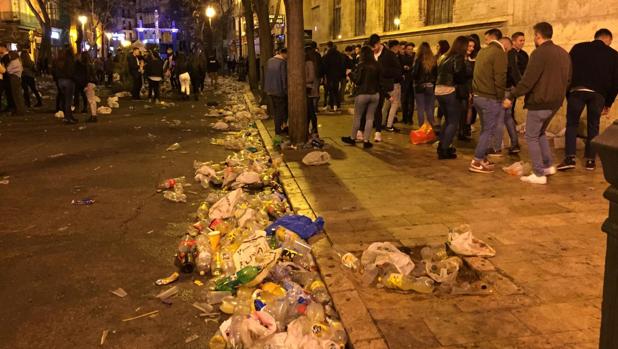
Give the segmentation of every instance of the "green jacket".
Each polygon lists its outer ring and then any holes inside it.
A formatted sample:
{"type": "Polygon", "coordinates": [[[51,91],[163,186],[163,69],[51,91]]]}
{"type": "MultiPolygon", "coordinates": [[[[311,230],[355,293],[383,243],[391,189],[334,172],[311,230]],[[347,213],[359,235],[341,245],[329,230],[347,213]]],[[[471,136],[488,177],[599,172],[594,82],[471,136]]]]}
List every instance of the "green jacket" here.
{"type": "Polygon", "coordinates": [[[475,95],[500,101],[504,99],[505,95],[508,60],[507,55],[502,46],[498,42],[494,41],[478,52],[475,63],[472,88],[475,95]]]}
{"type": "Polygon", "coordinates": [[[562,105],[571,81],[572,69],[570,55],[563,49],[549,40],[538,47],[532,52],[527,68],[521,80],[511,92],[510,99],[512,100],[522,95],[525,95],[525,101],[524,108],[531,110],[550,110],[557,111],[562,105]]]}

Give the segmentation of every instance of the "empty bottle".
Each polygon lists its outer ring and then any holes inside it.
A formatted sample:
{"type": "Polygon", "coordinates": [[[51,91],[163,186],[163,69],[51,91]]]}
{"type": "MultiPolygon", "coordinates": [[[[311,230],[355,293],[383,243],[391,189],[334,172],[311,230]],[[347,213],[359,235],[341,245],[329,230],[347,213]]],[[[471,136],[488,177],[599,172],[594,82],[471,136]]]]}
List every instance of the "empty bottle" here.
{"type": "Polygon", "coordinates": [[[329,302],[331,298],[327,290],[325,285],[322,280],[318,278],[313,281],[309,286],[309,291],[313,299],[321,304],[325,304],[329,302]]]}
{"type": "Polygon", "coordinates": [[[227,276],[220,279],[216,281],[215,290],[220,291],[234,291],[240,286],[248,283],[254,279],[261,272],[261,268],[256,266],[248,266],[238,271],[234,276],[227,276]]]}
{"type": "Polygon", "coordinates": [[[421,293],[432,293],[434,288],[434,281],[427,277],[422,277],[416,278],[408,276],[403,275],[398,273],[391,273],[382,279],[382,283],[385,287],[393,289],[397,289],[401,290],[408,291],[412,290],[421,293]]]}
{"type": "Polygon", "coordinates": [[[203,276],[210,271],[211,267],[212,259],[212,254],[210,250],[209,249],[207,250],[203,250],[199,252],[196,261],[196,268],[198,272],[201,276],[203,276]]]}
{"type": "Polygon", "coordinates": [[[175,264],[181,272],[186,273],[192,273],[195,268],[195,259],[197,251],[196,244],[196,240],[189,235],[185,235],[185,237],[181,241],[178,247],[178,250],[175,257],[175,264]]]}

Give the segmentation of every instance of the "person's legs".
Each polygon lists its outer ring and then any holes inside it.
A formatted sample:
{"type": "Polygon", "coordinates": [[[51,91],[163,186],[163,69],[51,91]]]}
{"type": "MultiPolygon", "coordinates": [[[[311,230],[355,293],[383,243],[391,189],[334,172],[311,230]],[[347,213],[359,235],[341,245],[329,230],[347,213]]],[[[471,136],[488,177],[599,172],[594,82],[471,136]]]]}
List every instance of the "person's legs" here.
{"type": "Polygon", "coordinates": [[[159,102],[160,98],[160,81],[151,81],[152,85],[154,89],[154,94],[155,102],[159,102]]]}
{"type": "Polygon", "coordinates": [[[361,128],[362,119],[365,114],[367,106],[369,103],[369,95],[360,94],[362,95],[357,95],[354,99],[354,117],[352,127],[351,139],[355,139],[358,132],[361,128]]]}
{"type": "Polygon", "coordinates": [[[272,103],[274,111],[275,132],[277,135],[282,134],[282,126],[284,121],[285,115],[284,107],[285,101],[285,97],[279,96],[271,96],[272,103]]]}
{"type": "Polygon", "coordinates": [[[411,85],[409,81],[404,81],[401,85],[401,102],[402,118],[402,122],[405,124],[409,123],[411,119],[410,109],[409,109],[411,102],[412,98],[411,91],[411,85]]]}
{"type": "Polygon", "coordinates": [[[338,101],[337,107],[340,108],[341,108],[341,106],[344,102],[345,96],[345,92],[347,83],[347,79],[344,78],[340,80],[339,84],[339,88],[338,101]]]}
{"type": "Polygon", "coordinates": [[[23,97],[25,102],[26,107],[30,108],[31,107],[30,96],[30,92],[29,88],[28,79],[31,77],[26,76],[22,76],[22,81],[21,85],[23,93],[23,97]]]}
{"type": "Polygon", "coordinates": [[[496,119],[496,123],[492,138],[493,140],[493,145],[490,147],[496,152],[501,152],[502,150],[504,130],[505,127],[506,109],[502,109],[496,119]]]}
{"type": "Polygon", "coordinates": [[[79,90],[76,91],[77,94],[78,92],[81,97],[83,102],[82,113],[86,113],[87,111],[87,107],[89,103],[89,101],[87,97],[85,89],[88,87],[86,86],[81,86],[80,85],[79,90]]]}
{"type": "Polygon", "coordinates": [[[395,83],[393,92],[391,94],[392,99],[387,121],[387,127],[392,129],[394,121],[395,117],[400,105],[401,95],[401,86],[400,84],[396,84],[395,83]]]}
{"type": "Polygon", "coordinates": [[[474,160],[481,161],[485,159],[487,150],[491,144],[491,138],[495,131],[497,118],[502,116],[501,112],[502,106],[499,101],[483,97],[475,96],[474,99],[474,105],[481,117],[481,132],[478,143],[475,150],[474,160]]]}
{"type": "Polygon", "coordinates": [[[150,80],[149,79],[148,86],[148,98],[151,99],[154,97],[154,81],[150,80]]]}
{"type": "Polygon", "coordinates": [[[96,118],[97,114],[97,107],[95,91],[95,84],[91,83],[88,83],[85,89],[85,94],[87,98],[90,109],[90,115],[94,118],[96,118]]]}
{"type": "Polygon", "coordinates": [[[373,121],[371,117],[377,114],[376,111],[379,105],[380,96],[377,93],[373,95],[369,95],[367,107],[366,112],[366,120],[364,128],[363,139],[365,143],[370,141],[373,121]]]}
{"type": "Polygon", "coordinates": [[[454,138],[456,133],[458,123],[461,116],[461,102],[455,95],[455,93],[451,93],[451,94],[444,96],[444,101],[441,105],[444,112],[445,122],[444,130],[442,130],[440,140],[440,145],[441,149],[445,151],[449,149],[452,144],[454,138]]]}
{"type": "Polygon", "coordinates": [[[333,110],[336,105],[337,105],[338,96],[339,92],[338,86],[338,82],[337,80],[333,78],[329,78],[327,83],[328,87],[328,104],[333,110]]]}
{"type": "Polygon", "coordinates": [[[132,98],[135,99],[139,99],[140,97],[140,92],[142,83],[141,78],[141,76],[134,76],[132,77],[133,81],[132,98]]]}
{"type": "Polygon", "coordinates": [[[512,110],[510,109],[505,109],[504,121],[505,127],[509,136],[510,140],[510,146],[511,148],[519,146],[518,135],[514,118],[512,116],[512,110]]]}
{"type": "Polygon", "coordinates": [[[567,109],[566,116],[567,120],[565,138],[565,158],[575,158],[576,154],[576,141],[581,114],[586,106],[585,97],[585,92],[577,92],[570,93],[567,99],[567,109]]]}
{"type": "Polygon", "coordinates": [[[23,94],[21,90],[22,83],[20,77],[15,75],[10,74],[10,79],[12,90],[12,96],[14,101],[15,109],[15,113],[20,116],[26,112],[26,108],[23,97],[23,94]]]}
{"type": "Polygon", "coordinates": [[[529,110],[526,121],[526,135],[525,135],[528,146],[530,159],[533,171],[536,176],[545,176],[545,168],[551,165],[551,151],[547,139],[545,135],[545,131],[554,113],[550,110],[529,110]]]}
{"type": "Polygon", "coordinates": [[[382,109],[384,105],[386,97],[386,95],[381,93],[380,92],[379,97],[378,104],[375,110],[373,124],[376,130],[376,132],[381,132],[382,128],[382,109]]]}
{"type": "Polygon", "coordinates": [[[599,134],[600,120],[601,114],[605,104],[604,98],[601,94],[595,93],[591,93],[588,99],[586,104],[587,114],[587,136],[585,146],[585,158],[588,160],[595,160],[596,154],[594,149],[591,144],[591,141],[599,134]]]}
{"type": "MultiPolygon", "coordinates": [[[[419,128],[425,121],[425,117],[427,108],[425,105],[426,98],[425,93],[416,93],[415,95],[416,105],[418,118],[418,122],[419,128]]],[[[411,119],[412,125],[413,123],[413,119],[411,119]]]]}
{"type": "Polygon", "coordinates": [[[435,127],[434,113],[435,97],[433,87],[427,87],[426,86],[425,91],[423,94],[424,100],[425,115],[426,119],[430,124],[433,127],[435,127]]]}

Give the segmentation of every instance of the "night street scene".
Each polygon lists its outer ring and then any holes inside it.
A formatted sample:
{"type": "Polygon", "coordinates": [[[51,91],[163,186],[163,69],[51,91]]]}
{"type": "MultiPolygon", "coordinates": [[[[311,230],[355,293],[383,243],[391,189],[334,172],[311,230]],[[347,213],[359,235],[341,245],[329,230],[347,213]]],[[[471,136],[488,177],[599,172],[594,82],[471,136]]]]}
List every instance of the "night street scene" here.
{"type": "Polygon", "coordinates": [[[618,92],[618,5],[611,1],[539,0],[0,0],[0,349],[60,348],[361,349],[618,349],[618,107],[614,107],[618,92]]]}

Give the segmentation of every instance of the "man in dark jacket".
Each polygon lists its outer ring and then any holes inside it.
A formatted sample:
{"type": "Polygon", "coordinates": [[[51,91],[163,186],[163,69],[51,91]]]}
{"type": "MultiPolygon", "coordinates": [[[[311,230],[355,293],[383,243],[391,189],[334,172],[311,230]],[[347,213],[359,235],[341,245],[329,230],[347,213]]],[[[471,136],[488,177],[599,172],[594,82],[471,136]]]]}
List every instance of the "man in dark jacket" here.
{"type": "Polygon", "coordinates": [[[340,91],[340,85],[345,77],[345,59],[343,54],[339,52],[333,42],[328,42],[327,44],[328,50],[322,60],[322,65],[324,70],[324,74],[326,79],[328,102],[331,111],[336,111],[341,106],[340,91]]]}
{"type": "Polygon", "coordinates": [[[273,57],[268,60],[266,66],[264,74],[265,79],[264,88],[271,101],[272,110],[272,114],[275,124],[275,133],[278,135],[284,134],[285,130],[284,125],[287,118],[287,70],[287,49],[283,48],[273,57]]]}
{"type": "Polygon", "coordinates": [[[129,70],[132,80],[132,98],[137,100],[140,99],[140,93],[142,86],[142,75],[143,69],[139,58],[140,54],[139,48],[134,48],[131,55],[127,58],[129,70]]]}
{"type": "MultiPolygon", "coordinates": [[[[515,32],[511,37],[513,48],[509,53],[509,60],[513,60],[518,69],[513,72],[514,79],[513,86],[517,84],[523,75],[526,69],[529,60],[529,56],[527,52],[523,48],[525,44],[525,34],[522,32],[515,32]]],[[[515,110],[516,100],[513,100],[513,105],[511,109],[512,116],[515,120],[515,110]]]]}
{"type": "Polygon", "coordinates": [[[414,50],[415,46],[414,43],[405,43],[404,46],[403,53],[398,56],[403,70],[403,75],[401,99],[402,111],[402,120],[404,124],[412,124],[412,116],[414,112],[414,101],[415,99],[414,94],[412,70],[413,69],[415,54],[414,50]]]}
{"type": "Polygon", "coordinates": [[[616,98],[618,91],[618,52],[611,48],[612,34],[608,29],[600,29],[595,34],[594,41],[579,43],[571,49],[570,54],[573,66],[573,77],[567,101],[567,120],[565,140],[565,159],[556,169],[561,170],[575,169],[576,140],[580,117],[585,106],[587,111],[587,135],[585,145],[586,170],[595,170],[595,160],[596,154],[591,145],[591,140],[598,135],[601,114],[606,114],[616,98]]]}
{"type": "Polygon", "coordinates": [[[504,108],[510,108],[513,100],[519,96],[525,95],[525,103],[524,108],[528,109],[525,134],[528,145],[533,171],[531,175],[519,178],[524,182],[535,184],[547,184],[547,176],[555,173],[556,169],[553,165],[552,153],[545,132],[557,110],[562,106],[568,87],[571,81],[571,59],[566,51],[553,43],[551,39],[553,35],[553,28],[549,23],[541,22],[533,26],[535,44],[537,48],[532,54],[527,68],[521,80],[503,103],[504,108]]]}

